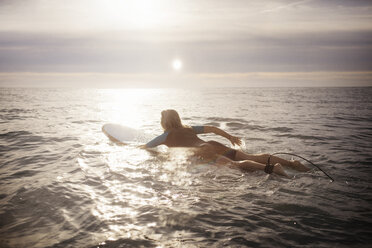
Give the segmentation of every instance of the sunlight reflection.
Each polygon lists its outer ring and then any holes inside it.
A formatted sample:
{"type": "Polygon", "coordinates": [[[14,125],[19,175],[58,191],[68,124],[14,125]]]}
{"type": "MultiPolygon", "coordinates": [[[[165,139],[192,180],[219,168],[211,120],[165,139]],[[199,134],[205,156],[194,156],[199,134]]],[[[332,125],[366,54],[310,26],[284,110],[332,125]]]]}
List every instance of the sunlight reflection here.
{"type": "Polygon", "coordinates": [[[92,3],[96,5],[94,5],[103,17],[105,21],[105,25],[109,25],[110,27],[123,28],[123,26],[127,26],[129,28],[149,28],[153,29],[157,27],[166,25],[169,22],[172,11],[173,1],[171,5],[166,1],[156,1],[156,2],[144,0],[128,0],[124,1],[116,0],[108,1],[96,1],[92,3]]]}
{"type": "Polygon", "coordinates": [[[128,147],[123,147],[117,146],[112,149],[105,157],[108,166],[111,171],[119,172],[121,171],[130,169],[133,170],[133,174],[141,175],[142,174],[135,169],[138,169],[138,164],[149,159],[150,155],[147,151],[143,149],[139,149],[127,146],[128,147]]]}
{"type": "Polygon", "coordinates": [[[114,123],[118,123],[130,127],[137,129],[143,125],[145,120],[148,116],[142,113],[147,108],[143,108],[143,104],[152,104],[156,101],[156,97],[163,91],[160,89],[105,89],[101,91],[104,97],[104,101],[101,106],[101,113],[105,119],[109,122],[114,123]]]}
{"type": "MultiPolygon", "coordinates": [[[[188,203],[196,200],[179,191],[178,187],[184,188],[198,182],[188,170],[190,151],[186,149],[156,150],[160,153],[155,156],[144,149],[138,149],[135,144],[120,146],[106,140],[104,143],[99,140],[93,145],[85,147],[79,154],[77,162],[84,174],[87,183],[82,186],[82,191],[86,193],[93,202],[90,213],[101,222],[105,224],[104,230],[97,237],[99,241],[110,240],[115,240],[125,237],[135,238],[145,235],[153,236],[155,227],[166,225],[170,220],[152,216],[152,213],[148,213],[148,208],[163,209],[184,208],[188,209],[188,203]],[[97,154],[101,155],[97,161],[97,154]]],[[[143,112],[144,106],[158,97],[159,90],[129,90],[105,90],[101,91],[103,97],[101,106],[102,119],[139,129],[144,126],[144,116],[149,117],[143,112]]],[[[159,116],[159,112],[153,115],[159,116]]],[[[102,139],[107,137],[102,135],[102,139]]]]}

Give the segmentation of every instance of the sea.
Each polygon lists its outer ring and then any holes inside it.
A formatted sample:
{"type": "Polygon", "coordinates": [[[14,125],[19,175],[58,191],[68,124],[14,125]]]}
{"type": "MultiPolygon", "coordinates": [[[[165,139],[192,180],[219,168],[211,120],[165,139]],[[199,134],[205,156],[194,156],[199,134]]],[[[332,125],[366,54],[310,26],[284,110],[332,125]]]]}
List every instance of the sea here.
{"type": "MultiPolygon", "coordinates": [[[[145,89],[125,88],[112,89],[46,88],[0,88],[0,248],[24,247],[89,247],[164,247],[372,247],[372,87],[314,88],[266,88],[145,89]],[[309,160],[330,175],[334,181],[310,163],[303,161],[311,170],[307,172],[298,172],[286,169],[291,178],[267,174],[263,171],[247,172],[234,168],[209,164],[198,164],[187,159],[181,149],[169,149],[161,145],[153,151],[140,149],[138,140],[123,146],[109,140],[101,130],[105,123],[115,123],[134,128],[152,138],[163,133],[160,123],[160,111],[173,108],[178,111],[185,125],[213,125],[241,138],[245,144],[238,149],[248,153],[268,153],[285,152],[299,155],[309,160]]],[[[228,140],[211,134],[201,134],[202,139],[219,141],[229,146],[228,140]]],[[[298,159],[290,155],[277,155],[287,159],[298,159]]]]}

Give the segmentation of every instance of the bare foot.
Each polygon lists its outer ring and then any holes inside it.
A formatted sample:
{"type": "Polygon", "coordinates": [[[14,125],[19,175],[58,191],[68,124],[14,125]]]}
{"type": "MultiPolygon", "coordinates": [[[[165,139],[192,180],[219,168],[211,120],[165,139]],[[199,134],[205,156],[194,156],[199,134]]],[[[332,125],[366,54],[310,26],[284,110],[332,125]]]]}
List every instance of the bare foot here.
{"type": "Polygon", "coordinates": [[[274,172],[279,175],[285,176],[285,177],[289,178],[288,174],[285,172],[281,164],[280,163],[276,163],[274,166],[273,172],[274,172]]]}
{"type": "Polygon", "coordinates": [[[292,161],[291,162],[293,167],[292,168],[299,171],[304,172],[306,172],[310,170],[310,169],[298,161],[296,160],[292,161]]]}

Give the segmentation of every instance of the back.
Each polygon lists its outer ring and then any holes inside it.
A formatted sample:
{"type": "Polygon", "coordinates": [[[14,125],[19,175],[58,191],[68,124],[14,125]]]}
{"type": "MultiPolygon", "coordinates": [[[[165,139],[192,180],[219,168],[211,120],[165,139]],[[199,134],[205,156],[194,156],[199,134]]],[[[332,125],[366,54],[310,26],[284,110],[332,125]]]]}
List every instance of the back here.
{"type": "Polygon", "coordinates": [[[176,128],[178,129],[174,129],[170,130],[164,144],[168,146],[169,147],[194,147],[198,146],[203,143],[205,142],[199,138],[198,137],[195,132],[192,128],[176,128]]]}

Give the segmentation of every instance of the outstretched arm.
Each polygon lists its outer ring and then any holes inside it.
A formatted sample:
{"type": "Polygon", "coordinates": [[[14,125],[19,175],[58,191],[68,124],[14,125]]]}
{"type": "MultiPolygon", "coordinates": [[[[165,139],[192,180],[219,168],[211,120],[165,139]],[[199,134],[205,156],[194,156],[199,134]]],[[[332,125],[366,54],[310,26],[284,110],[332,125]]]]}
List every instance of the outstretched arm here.
{"type": "Polygon", "coordinates": [[[226,138],[226,139],[230,140],[230,141],[234,146],[235,144],[240,146],[242,143],[241,139],[237,137],[231,135],[227,133],[221,129],[213,126],[204,126],[204,133],[214,133],[221,136],[226,138]]]}
{"type": "Polygon", "coordinates": [[[169,132],[164,132],[163,134],[156,137],[152,140],[147,143],[147,144],[139,146],[139,148],[143,148],[144,149],[148,148],[152,148],[162,144],[164,144],[165,141],[167,137],[168,133],[169,132]]]}

